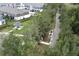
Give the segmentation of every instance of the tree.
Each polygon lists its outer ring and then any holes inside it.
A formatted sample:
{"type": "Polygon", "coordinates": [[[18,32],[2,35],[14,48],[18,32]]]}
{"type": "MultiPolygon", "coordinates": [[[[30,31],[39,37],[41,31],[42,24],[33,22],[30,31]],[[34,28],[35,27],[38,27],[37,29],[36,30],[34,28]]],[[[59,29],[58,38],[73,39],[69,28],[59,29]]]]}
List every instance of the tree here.
{"type": "Polygon", "coordinates": [[[12,34],[7,38],[5,39],[2,46],[3,46],[4,50],[3,51],[3,55],[19,55],[18,52],[19,54],[18,49],[20,38],[18,38],[12,35],[12,34]]]}

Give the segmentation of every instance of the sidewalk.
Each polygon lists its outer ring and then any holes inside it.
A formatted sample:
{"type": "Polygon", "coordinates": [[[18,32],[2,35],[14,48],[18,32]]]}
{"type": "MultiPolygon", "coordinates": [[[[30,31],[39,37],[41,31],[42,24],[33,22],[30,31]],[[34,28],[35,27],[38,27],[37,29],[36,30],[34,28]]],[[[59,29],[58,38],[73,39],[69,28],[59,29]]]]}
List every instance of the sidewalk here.
{"type": "Polygon", "coordinates": [[[49,45],[51,44],[43,41],[40,41],[40,43],[45,45],[49,45]]]}

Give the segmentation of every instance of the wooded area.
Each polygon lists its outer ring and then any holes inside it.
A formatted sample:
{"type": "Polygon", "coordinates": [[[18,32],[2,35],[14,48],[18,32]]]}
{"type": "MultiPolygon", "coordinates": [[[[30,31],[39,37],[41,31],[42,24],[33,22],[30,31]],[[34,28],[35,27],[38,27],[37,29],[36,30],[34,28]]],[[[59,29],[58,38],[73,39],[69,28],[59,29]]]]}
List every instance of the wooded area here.
{"type": "Polygon", "coordinates": [[[35,17],[33,17],[31,21],[32,21],[30,26],[27,28],[25,29],[29,31],[24,31],[24,37],[15,37],[12,32],[11,35],[7,38],[5,39],[3,43],[3,48],[5,49],[3,49],[1,54],[4,55],[20,55],[18,56],[23,55],[45,55],[50,56],[48,55],[55,56],[64,56],[75,55],[79,55],[79,12],[78,14],[79,10],[79,7],[75,8],[75,7],[72,8],[71,6],[71,8],[64,4],[46,4],[44,7],[44,11],[41,13],[39,14],[42,14],[35,17]],[[54,26],[55,22],[55,15],[58,8],[60,9],[60,15],[61,13],[60,19],[61,27],[60,25],[61,31],[59,37],[59,38],[56,43],[56,46],[53,48],[48,47],[50,46],[40,45],[42,44],[38,45],[38,43],[41,39],[42,38],[44,39],[45,38],[47,33],[52,29],[53,29],[55,25],[54,26]]]}

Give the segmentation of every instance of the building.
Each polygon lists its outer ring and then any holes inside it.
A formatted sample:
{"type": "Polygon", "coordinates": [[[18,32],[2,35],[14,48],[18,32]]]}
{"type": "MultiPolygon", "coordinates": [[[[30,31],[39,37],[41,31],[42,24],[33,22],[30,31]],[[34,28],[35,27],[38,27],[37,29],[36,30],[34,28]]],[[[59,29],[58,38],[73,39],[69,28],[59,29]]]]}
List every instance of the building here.
{"type": "Polygon", "coordinates": [[[16,3],[16,8],[19,9],[25,9],[25,5],[22,3],[16,3]]]}
{"type": "Polygon", "coordinates": [[[2,14],[10,16],[16,20],[19,20],[25,18],[29,18],[30,16],[34,16],[37,11],[42,12],[43,11],[42,6],[43,8],[43,4],[29,3],[0,3],[0,12],[2,12],[2,14]]]}
{"type": "Polygon", "coordinates": [[[20,9],[24,9],[24,4],[22,3],[0,3],[0,7],[10,7],[20,9]]]}
{"type": "Polygon", "coordinates": [[[37,8],[35,7],[39,8],[43,7],[44,4],[42,3],[0,3],[0,7],[10,7],[19,9],[23,9],[27,8],[26,9],[30,7],[28,6],[32,6],[33,8],[37,8]]]}
{"type": "Polygon", "coordinates": [[[13,20],[19,20],[24,18],[28,18],[32,15],[28,13],[30,12],[27,10],[20,10],[16,8],[8,7],[0,7],[0,12],[2,12],[2,14],[10,16],[13,18],[15,19],[13,20]]]}
{"type": "Polygon", "coordinates": [[[0,16],[0,25],[6,24],[5,19],[4,20],[1,14],[0,16]]]}
{"type": "Polygon", "coordinates": [[[25,7],[30,6],[28,7],[30,11],[40,11],[40,13],[43,9],[43,5],[45,4],[41,3],[24,3],[25,7]]]}
{"type": "Polygon", "coordinates": [[[43,6],[39,7],[37,6],[35,6],[31,4],[27,5],[28,4],[24,4],[25,6],[25,10],[29,10],[29,12],[33,17],[36,13],[37,12],[42,12],[43,11],[43,7],[42,9],[43,6]]]}

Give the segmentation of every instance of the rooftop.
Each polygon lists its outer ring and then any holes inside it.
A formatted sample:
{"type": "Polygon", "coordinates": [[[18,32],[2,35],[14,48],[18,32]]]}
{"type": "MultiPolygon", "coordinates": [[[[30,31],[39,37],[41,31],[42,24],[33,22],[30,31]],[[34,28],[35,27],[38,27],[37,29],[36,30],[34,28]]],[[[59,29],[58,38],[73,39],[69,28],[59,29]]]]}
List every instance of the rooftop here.
{"type": "Polygon", "coordinates": [[[15,8],[9,7],[0,7],[0,13],[5,13],[12,16],[20,16],[25,15],[29,13],[28,10],[20,10],[15,8]]]}

